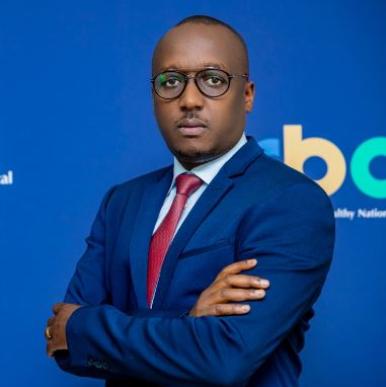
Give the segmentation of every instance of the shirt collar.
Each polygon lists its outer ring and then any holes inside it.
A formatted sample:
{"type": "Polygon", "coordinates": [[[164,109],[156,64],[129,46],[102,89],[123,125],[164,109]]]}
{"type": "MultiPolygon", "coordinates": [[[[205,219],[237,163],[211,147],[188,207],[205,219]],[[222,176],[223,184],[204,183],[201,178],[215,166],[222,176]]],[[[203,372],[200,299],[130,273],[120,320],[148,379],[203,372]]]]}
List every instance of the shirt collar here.
{"type": "Polygon", "coordinates": [[[247,138],[244,132],[239,140],[231,149],[221,156],[215,159],[188,170],[180,163],[176,157],[174,157],[173,178],[168,194],[175,184],[175,180],[178,175],[182,173],[190,173],[195,175],[198,177],[207,185],[211,182],[222,167],[241,147],[247,143],[247,138]]]}

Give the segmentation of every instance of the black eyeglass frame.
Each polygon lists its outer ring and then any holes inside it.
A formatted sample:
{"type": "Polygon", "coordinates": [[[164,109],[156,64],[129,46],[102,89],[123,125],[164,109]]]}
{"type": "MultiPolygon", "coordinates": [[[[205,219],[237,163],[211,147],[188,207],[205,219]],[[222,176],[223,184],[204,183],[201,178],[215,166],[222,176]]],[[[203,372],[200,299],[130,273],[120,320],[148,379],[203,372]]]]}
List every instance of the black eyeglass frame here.
{"type": "Polygon", "coordinates": [[[174,70],[172,69],[160,72],[151,78],[150,80],[152,84],[153,91],[161,98],[167,100],[172,100],[178,98],[183,94],[190,79],[194,79],[195,84],[198,90],[205,96],[209,98],[216,98],[221,96],[225,94],[229,90],[232,78],[239,77],[245,77],[248,81],[249,75],[247,74],[231,74],[224,70],[214,67],[208,67],[203,69],[196,72],[195,75],[188,75],[180,70],[174,70]],[[200,74],[209,70],[214,70],[219,71],[225,74],[225,77],[229,79],[228,85],[224,92],[218,95],[214,96],[209,95],[202,91],[198,83],[197,79],[200,74]],[[180,74],[184,78],[185,82],[183,87],[178,95],[170,98],[162,96],[158,93],[155,87],[155,82],[156,78],[162,74],[168,73],[168,72],[180,74]]]}

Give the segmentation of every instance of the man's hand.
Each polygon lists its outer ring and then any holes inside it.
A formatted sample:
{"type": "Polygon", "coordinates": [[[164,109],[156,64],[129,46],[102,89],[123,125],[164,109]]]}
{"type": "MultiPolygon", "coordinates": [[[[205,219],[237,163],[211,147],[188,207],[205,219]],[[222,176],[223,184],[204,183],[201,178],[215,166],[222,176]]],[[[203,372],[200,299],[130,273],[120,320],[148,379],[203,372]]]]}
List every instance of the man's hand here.
{"type": "Polygon", "coordinates": [[[250,305],[233,303],[231,302],[242,302],[248,300],[258,300],[265,297],[265,291],[269,286],[269,281],[252,275],[238,274],[244,270],[248,270],[254,267],[257,263],[257,259],[248,259],[231,264],[225,267],[217,276],[210,286],[201,293],[199,298],[188,315],[196,317],[205,316],[237,315],[249,313],[250,305]]]}
{"type": "Polygon", "coordinates": [[[47,344],[46,351],[49,356],[53,356],[54,352],[58,350],[67,350],[66,329],[66,325],[68,320],[74,311],[82,305],[61,303],[53,304],[52,310],[55,316],[50,317],[47,321],[47,325],[45,331],[45,336],[47,340],[47,344]]]}

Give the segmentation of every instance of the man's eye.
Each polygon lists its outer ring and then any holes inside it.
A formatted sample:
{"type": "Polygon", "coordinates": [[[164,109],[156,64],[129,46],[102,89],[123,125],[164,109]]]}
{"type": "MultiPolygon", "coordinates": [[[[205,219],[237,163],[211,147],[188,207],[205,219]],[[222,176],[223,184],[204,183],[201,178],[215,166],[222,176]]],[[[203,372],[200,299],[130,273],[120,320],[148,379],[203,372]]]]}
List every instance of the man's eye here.
{"type": "Polygon", "coordinates": [[[214,75],[209,75],[205,77],[205,83],[206,83],[210,86],[221,86],[226,83],[226,80],[224,78],[214,75]]]}
{"type": "Polygon", "coordinates": [[[175,78],[170,78],[172,79],[168,79],[165,83],[166,86],[172,86],[170,87],[176,86],[179,82],[179,80],[175,78]]]}
{"type": "Polygon", "coordinates": [[[160,82],[162,87],[171,88],[179,86],[182,80],[176,77],[171,77],[165,78],[160,80],[162,81],[160,82]]]}

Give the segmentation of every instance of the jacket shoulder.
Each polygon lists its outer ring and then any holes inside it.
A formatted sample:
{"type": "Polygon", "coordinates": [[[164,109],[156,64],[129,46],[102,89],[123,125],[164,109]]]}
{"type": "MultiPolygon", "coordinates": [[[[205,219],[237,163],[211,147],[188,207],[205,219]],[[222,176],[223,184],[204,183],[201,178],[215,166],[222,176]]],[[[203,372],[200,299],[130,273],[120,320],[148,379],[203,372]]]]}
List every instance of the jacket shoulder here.
{"type": "Polygon", "coordinates": [[[115,189],[119,192],[123,192],[134,189],[159,179],[172,168],[170,165],[169,166],[163,167],[153,171],[137,176],[125,181],[115,185],[115,189]]]}
{"type": "Polygon", "coordinates": [[[334,216],[334,209],[330,197],[319,184],[304,174],[278,160],[264,154],[251,164],[241,183],[241,191],[244,192],[244,196],[249,197],[255,205],[259,207],[266,204],[276,207],[284,201],[292,208],[308,208],[308,211],[316,216],[325,216],[331,220],[334,216]]]}
{"type": "Polygon", "coordinates": [[[313,180],[309,177],[279,160],[273,158],[265,154],[264,154],[254,162],[250,169],[249,176],[254,179],[259,186],[264,185],[268,188],[269,187],[271,192],[276,191],[281,191],[299,185],[304,186],[314,191],[319,191],[320,195],[329,198],[326,192],[313,180]]]}

